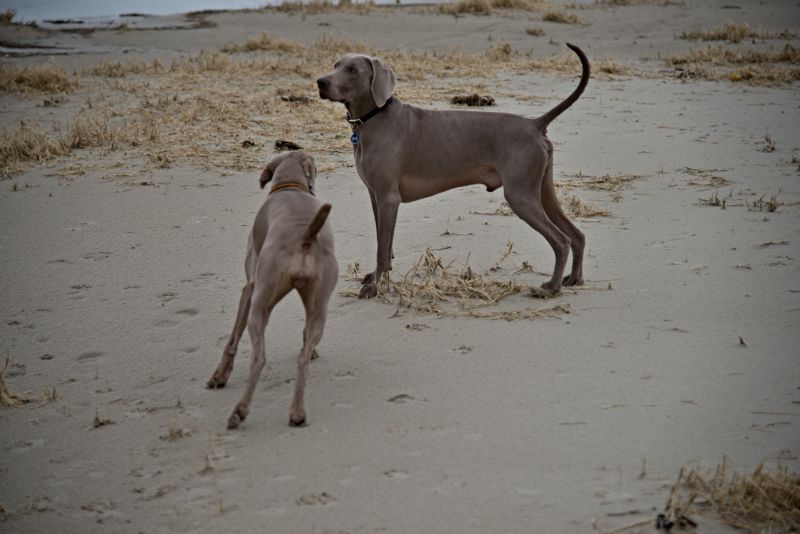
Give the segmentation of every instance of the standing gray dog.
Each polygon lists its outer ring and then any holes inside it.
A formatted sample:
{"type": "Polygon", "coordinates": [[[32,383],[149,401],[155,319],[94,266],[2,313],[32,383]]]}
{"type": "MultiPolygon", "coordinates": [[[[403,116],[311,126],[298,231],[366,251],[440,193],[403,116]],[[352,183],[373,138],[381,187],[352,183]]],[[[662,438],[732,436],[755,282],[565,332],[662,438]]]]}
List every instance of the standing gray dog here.
{"type": "Polygon", "coordinates": [[[484,184],[489,192],[503,186],[505,199],[515,214],[544,236],[554,251],[556,258],[552,278],[541,287],[556,294],[560,289],[569,251],[573,253],[572,273],[563,279],[563,285],[583,284],[582,266],[585,237],[563,213],[557,198],[552,181],[553,145],[546,136],[547,125],[575,102],[586,88],[590,74],[589,60],[578,47],[568,44],[581,60],[582,77],[576,90],[562,102],[540,117],[532,119],[509,114],[449,110],[445,111],[423,110],[401,102],[392,96],[396,76],[379,59],[359,54],[347,54],[335,63],[333,72],[317,80],[320,98],[346,104],[348,121],[353,129],[352,141],[358,174],[369,190],[377,231],[377,263],[375,271],[363,278],[360,298],[376,296],[378,282],[383,273],[391,269],[392,243],[399,204],[425,198],[453,188],[475,184],[484,184]]]}
{"type": "Polygon", "coordinates": [[[228,428],[234,429],[246,418],[256,384],[266,361],[264,339],[265,331],[272,309],[292,288],[297,290],[305,307],[306,320],[290,416],[290,426],[300,426],[305,423],[304,392],[308,363],[322,337],[329,300],[338,278],[338,266],[334,254],[333,237],[330,225],[326,222],[331,206],[320,202],[313,194],[316,168],[312,157],[300,151],[292,151],[272,159],[260,176],[261,189],[270,181],[274,182],[267,199],[257,214],[248,243],[245,262],[246,284],[243,289],[234,327],[219,364],[206,386],[211,389],[224,387],[230,377],[238,345],[246,324],[252,344],[251,368],[245,392],[228,420],[228,428]]]}

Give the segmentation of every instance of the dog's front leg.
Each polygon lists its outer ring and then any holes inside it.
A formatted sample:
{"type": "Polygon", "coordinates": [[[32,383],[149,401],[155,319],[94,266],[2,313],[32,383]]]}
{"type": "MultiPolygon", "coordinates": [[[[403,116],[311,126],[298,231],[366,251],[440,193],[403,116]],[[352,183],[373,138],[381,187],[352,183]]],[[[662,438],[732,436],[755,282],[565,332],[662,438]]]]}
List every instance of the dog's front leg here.
{"type": "Polygon", "coordinates": [[[400,201],[399,196],[392,196],[386,199],[377,198],[376,207],[377,254],[376,268],[371,278],[368,276],[364,279],[359,298],[373,298],[377,293],[377,286],[383,273],[391,270],[393,237],[400,201]]]}

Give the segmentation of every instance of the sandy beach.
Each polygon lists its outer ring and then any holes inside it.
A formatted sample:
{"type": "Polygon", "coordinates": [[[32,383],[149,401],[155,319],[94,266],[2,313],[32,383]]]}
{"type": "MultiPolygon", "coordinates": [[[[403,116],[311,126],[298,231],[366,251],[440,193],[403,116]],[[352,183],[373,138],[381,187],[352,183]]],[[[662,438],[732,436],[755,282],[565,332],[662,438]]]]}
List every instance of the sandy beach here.
{"type": "MultiPolygon", "coordinates": [[[[2,379],[9,392],[31,400],[16,407],[0,406],[0,532],[130,532],[409,533],[654,532],[683,467],[708,473],[725,460],[731,470],[749,474],[761,464],[797,471],[800,439],[800,64],[800,10],[794,2],[768,6],[752,0],[596,3],[576,6],[536,3],[482,13],[442,13],[438,6],[315,6],[174,16],[109,29],[72,31],[0,24],[0,157],[0,360],[10,359],[2,379]],[[553,268],[553,253],[543,238],[506,209],[502,192],[472,185],[401,206],[395,236],[393,277],[397,282],[428,253],[458,274],[468,269],[488,283],[505,282],[516,288],[499,301],[399,299],[392,290],[373,300],[358,300],[353,271],[368,272],[375,263],[375,233],[368,193],[356,172],[343,105],[319,100],[314,82],[346,51],[381,56],[397,75],[396,97],[425,109],[452,109],[451,97],[475,93],[494,97],[496,107],[470,109],[538,116],[575,88],[581,68],[564,43],[582,46],[595,70],[584,96],[547,129],[555,148],[555,177],[562,202],[587,239],[586,283],[547,300],[530,296],[553,268]],[[307,428],[290,428],[288,418],[304,316],[297,295],[289,295],[274,311],[266,333],[267,361],[248,419],[238,431],[225,430],[226,419],[243,391],[251,344],[245,334],[228,387],[205,390],[230,332],[244,278],[245,244],[254,215],[266,197],[257,180],[280,140],[295,142],[317,159],[317,196],[329,203],[341,276],[306,390],[307,428]]],[[[733,532],[732,520],[702,504],[686,512],[702,532],[733,532]]],[[[771,532],[792,531],[777,522],[771,532]]]]}

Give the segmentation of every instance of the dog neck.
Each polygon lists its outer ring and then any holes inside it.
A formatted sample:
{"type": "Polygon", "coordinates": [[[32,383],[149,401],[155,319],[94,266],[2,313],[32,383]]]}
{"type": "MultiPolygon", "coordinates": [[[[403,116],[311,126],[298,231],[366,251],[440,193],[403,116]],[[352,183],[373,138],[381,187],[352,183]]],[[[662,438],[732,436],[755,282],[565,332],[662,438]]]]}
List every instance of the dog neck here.
{"type": "Polygon", "coordinates": [[[353,129],[356,130],[370,119],[388,107],[393,101],[395,97],[391,96],[382,107],[375,107],[360,117],[354,118],[349,109],[347,110],[346,119],[353,129]]]}
{"type": "Polygon", "coordinates": [[[270,190],[270,194],[285,190],[294,189],[302,191],[313,195],[313,193],[309,187],[305,184],[297,182],[284,182],[274,184],[270,190]]]}

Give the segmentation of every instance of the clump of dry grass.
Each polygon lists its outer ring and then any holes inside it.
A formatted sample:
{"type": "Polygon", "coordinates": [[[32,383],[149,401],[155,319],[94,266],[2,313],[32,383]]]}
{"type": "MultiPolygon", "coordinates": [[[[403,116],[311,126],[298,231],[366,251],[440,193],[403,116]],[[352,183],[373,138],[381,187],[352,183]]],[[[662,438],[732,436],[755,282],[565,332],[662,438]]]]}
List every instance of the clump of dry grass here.
{"type": "Polygon", "coordinates": [[[526,33],[529,35],[534,36],[543,36],[546,34],[544,29],[537,27],[531,27],[526,29],[526,33]]]}
{"type": "Polygon", "coordinates": [[[249,38],[242,44],[229,43],[222,47],[221,51],[228,53],[262,51],[296,52],[302,48],[295,42],[275,37],[263,31],[259,36],[249,38]]]}
{"type": "Polygon", "coordinates": [[[796,64],[800,63],[800,52],[788,42],[782,49],[776,50],[771,48],[766,50],[729,48],[723,45],[713,45],[668,56],[664,59],[667,65],[677,67],[679,77],[688,78],[700,78],[713,80],[746,81],[753,83],[785,84],[800,80],[800,68],[790,68],[781,63],[796,64]],[[723,67],[736,67],[731,70],[723,67]]]}
{"type": "Polygon", "coordinates": [[[766,63],[800,63],[800,52],[788,42],[782,49],[777,50],[773,49],[761,50],[749,48],[732,48],[721,45],[712,45],[668,56],[664,59],[670,65],[678,65],[690,63],[708,63],[716,65],[727,65],[731,64],[744,65],[766,63]]]}
{"type": "Polygon", "coordinates": [[[76,87],[76,82],[70,79],[62,67],[51,64],[40,64],[20,67],[5,65],[0,65],[0,92],[28,92],[32,91],[52,93],[69,91],[76,87]]]}
{"type": "Polygon", "coordinates": [[[489,52],[489,56],[492,61],[499,62],[505,62],[510,60],[514,56],[515,52],[513,48],[509,43],[503,42],[497,42],[492,48],[489,52]]]}
{"type": "Polygon", "coordinates": [[[559,200],[562,207],[569,214],[575,217],[583,218],[600,217],[605,217],[610,216],[610,211],[602,208],[592,203],[583,201],[575,196],[559,192],[559,200]]]}
{"type": "Polygon", "coordinates": [[[730,469],[727,456],[711,475],[689,467],[682,468],[669,496],[664,519],[668,524],[677,524],[694,513],[712,512],[720,517],[723,522],[731,526],[753,532],[773,531],[778,532],[800,532],[800,475],[779,464],[772,471],[761,463],[751,475],[730,469]]]}
{"type": "Polygon", "coordinates": [[[68,153],[70,148],[59,139],[54,139],[46,134],[39,128],[30,126],[22,122],[18,130],[11,130],[4,128],[0,133],[0,167],[2,167],[2,176],[8,176],[14,174],[19,170],[17,164],[25,162],[44,162],[68,153]]]}
{"type": "Polygon", "coordinates": [[[4,374],[10,363],[10,359],[7,355],[3,368],[0,371],[0,406],[16,407],[28,403],[36,401],[37,399],[28,395],[15,393],[10,391],[5,383],[4,374]]]}
{"type": "MultiPolygon", "coordinates": [[[[378,284],[378,297],[397,306],[396,314],[402,309],[408,309],[416,312],[441,316],[463,316],[512,320],[526,318],[530,319],[554,316],[569,312],[567,305],[558,305],[547,308],[514,310],[478,309],[496,306],[502,300],[509,296],[531,289],[528,285],[517,283],[513,277],[502,279],[488,277],[475,272],[468,264],[460,268],[455,268],[455,260],[448,261],[436,256],[429,247],[401,279],[393,279],[388,272],[378,284]]],[[[362,276],[356,263],[349,267],[350,279],[361,281],[362,276]]],[[[501,263],[510,255],[512,244],[508,248],[490,271],[499,270],[501,263]]],[[[340,293],[346,296],[358,296],[358,291],[346,290],[340,293]]]]}
{"type": "Polygon", "coordinates": [[[336,4],[328,0],[311,0],[306,2],[297,0],[283,0],[281,4],[276,8],[280,11],[289,13],[300,12],[308,14],[326,13],[334,11],[343,11],[361,13],[368,13],[374,10],[376,7],[374,0],[367,0],[363,2],[358,2],[350,0],[339,0],[336,4]]]}
{"type": "Polygon", "coordinates": [[[149,73],[156,74],[161,73],[165,70],[162,64],[157,58],[150,63],[140,60],[134,60],[123,63],[118,61],[107,61],[95,66],[84,69],[83,74],[95,76],[99,76],[111,78],[121,78],[128,74],[142,74],[149,73]]]}
{"type": "Polygon", "coordinates": [[[569,24],[576,25],[582,23],[580,19],[575,14],[571,13],[566,13],[562,11],[549,11],[543,14],[542,19],[544,21],[565,24],[569,24]]]}
{"type": "Polygon", "coordinates": [[[456,0],[458,1],[440,4],[437,11],[442,14],[459,15],[467,14],[484,15],[489,15],[496,9],[513,9],[531,11],[542,10],[549,4],[543,1],[529,0],[456,0]]]}
{"type": "Polygon", "coordinates": [[[779,195],[771,195],[769,199],[765,201],[765,196],[763,195],[757,199],[751,202],[745,197],[745,205],[749,211],[762,211],[775,212],[784,203],[779,201],[779,195]]]}
{"type": "Polygon", "coordinates": [[[8,8],[0,13],[0,24],[5,25],[13,24],[13,20],[16,15],[16,10],[12,8],[8,8]]]}
{"type": "Polygon", "coordinates": [[[764,40],[772,37],[785,38],[789,38],[794,35],[787,31],[779,34],[770,34],[769,31],[760,29],[756,30],[751,29],[747,23],[739,23],[727,22],[715,28],[704,30],[693,30],[681,33],[679,37],[682,39],[694,41],[698,40],[709,41],[726,41],[730,43],[738,43],[745,39],[751,38],[764,40]]]}

